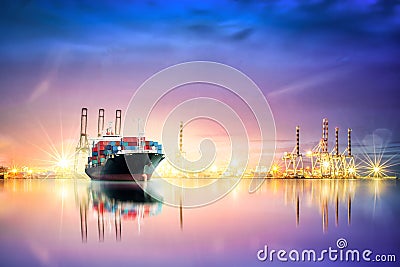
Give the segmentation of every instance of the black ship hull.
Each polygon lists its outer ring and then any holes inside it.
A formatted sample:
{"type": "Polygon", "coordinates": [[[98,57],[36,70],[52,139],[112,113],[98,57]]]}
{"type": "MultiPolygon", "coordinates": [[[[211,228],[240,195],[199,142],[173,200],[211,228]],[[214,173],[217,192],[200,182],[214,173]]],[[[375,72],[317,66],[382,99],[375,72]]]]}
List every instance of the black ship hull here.
{"type": "Polygon", "coordinates": [[[92,180],[113,181],[145,181],[150,179],[154,171],[158,165],[164,158],[164,154],[152,153],[135,153],[131,154],[119,155],[117,154],[112,157],[108,158],[103,164],[96,166],[91,166],[86,168],[85,172],[92,180]]]}

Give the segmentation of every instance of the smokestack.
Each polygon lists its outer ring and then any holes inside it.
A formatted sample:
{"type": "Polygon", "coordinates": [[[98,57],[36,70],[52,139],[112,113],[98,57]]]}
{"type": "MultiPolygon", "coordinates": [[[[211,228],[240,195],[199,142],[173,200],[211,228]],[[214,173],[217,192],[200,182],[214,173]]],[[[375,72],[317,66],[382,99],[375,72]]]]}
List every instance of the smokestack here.
{"type": "Polygon", "coordinates": [[[104,109],[99,109],[98,118],[98,137],[101,137],[104,129],[104,109]]]}
{"type": "Polygon", "coordinates": [[[339,129],[337,126],[335,129],[335,155],[338,156],[339,154],[339,129]]]}
{"type": "Polygon", "coordinates": [[[351,148],[351,135],[352,129],[350,128],[348,128],[348,145],[347,149],[348,153],[348,156],[351,156],[352,155],[351,148]]]}
{"type": "Polygon", "coordinates": [[[179,150],[181,154],[183,151],[183,123],[181,120],[180,125],[180,132],[179,139],[180,137],[179,144],[179,150]]]}
{"type": "Polygon", "coordinates": [[[323,152],[328,152],[328,120],[329,119],[325,118],[323,120],[323,134],[322,138],[324,142],[324,145],[323,152]]]}
{"type": "Polygon", "coordinates": [[[298,138],[300,138],[299,134],[300,136],[300,127],[298,126],[296,126],[296,155],[299,156],[300,154],[300,139],[298,138]]]}
{"type": "Polygon", "coordinates": [[[115,126],[115,135],[120,135],[121,127],[121,110],[116,110],[115,126]]]}
{"type": "Polygon", "coordinates": [[[82,108],[81,117],[81,122],[80,139],[80,144],[79,142],[80,147],[84,147],[86,145],[87,135],[87,108],[82,108]]]}

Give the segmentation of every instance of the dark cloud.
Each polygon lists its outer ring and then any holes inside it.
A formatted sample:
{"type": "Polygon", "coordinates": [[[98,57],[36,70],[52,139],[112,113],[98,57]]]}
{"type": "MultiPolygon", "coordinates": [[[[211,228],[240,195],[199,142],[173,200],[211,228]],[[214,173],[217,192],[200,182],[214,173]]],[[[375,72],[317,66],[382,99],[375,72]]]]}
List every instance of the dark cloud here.
{"type": "Polygon", "coordinates": [[[195,16],[207,16],[212,15],[212,12],[210,10],[199,8],[192,8],[188,10],[190,11],[190,13],[195,16]]]}
{"type": "Polygon", "coordinates": [[[306,42],[358,42],[366,39],[370,42],[384,42],[390,39],[398,43],[400,39],[400,26],[397,18],[399,14],[398,1],[378,1],[373,4],[364,3],[357,1],[322,0],[320,1],[218,1],[204,4],[197,1],[187,1],[183,4],[176,1],[165,3],[161,1],[127,1],[122,4],[111,1],[5,1],[0,12],[0,27],[7,40],[1,42],[14,42],[18,40],[47,39],[58,39],[82,43],[99,43],[98,36],[107,36],[108,32],[130,31],[132,35],[136,33],[164,30],[158,34],[172,33],[176,36],[184,37],[188,29],[202,38],[206,35],[218,39],[230,36],[232,40],[245,40],[255,34],[260,40],[275,38],[289,38],[287,42],[300,44],[306,42]],[[239,26],[235,29],[230,29],[220,25],[231,22],[239,26]]]}
{"type": "Polygon", "coordinates": [[[189,60],[211,60],[239,66],[243,69],[260,73],[258,82],[264,90],[277,90],[291,83],[295,89],[275,99],[277,110],[282,111],[293,109],[292,114],[303,117],[317,113],[356,114],[361,128],[369,123],[376,127],[381,123],[390,124],[400,131],[400,122],[391,122],[399,111],[398,96],[400,65],[400,14],[399,1],[343,1],[339,0],[287,1],[255,0],[227,1],[123,1],[50,1],[2,1],[0,12],[0,28],[2,35],[0,42],[0,69],[4,87],[14,90],[16,99],[42,76],[39,71],[43,65],[43,58],[51,57],[50,51],[59,51],[65,48],[65,56],[60,64],[67,65],[73,78],[80,77],[78,71],[83,64],[89,64],[91,72],[96,65],[100,70],[107,65],[112,72],[119,63],[132,69],[152,61],[152,70],[157,71],[161,67],[189,60]],[[29,83],[25,84],[17,77],[24,77],[29,83]],[[301,87],[302,77],[307,79],[301,87]],[[31,66],[35,66],[35,71],[30,70],[31,66]]]}
{"type": "Polygon", "coordinates": [[[299,4],[285,12],[279,12],[275,6],[272,7],[267,5],[264,10],[264,16],[268,19],[269,15],[273,18],[272,23],[281,28],[285,28],[290,31],[306,33],[307,32],[314,32],[332,34],[332,33],[341,34],[357,35],[361,36],[373,34],[392,34],[398,31],[400,26],[391,20],[396,17],[396,4],[385,1],[379,1],[375,4],[355,4],[360,2],[331,0],[324,1],[316,1],[312,3],[308,3],[305,1],[298,1],[299,4]]]}
{"type": "Polygon", "coordinates": [[[241,30],[240,30],[235,33],[232,35],[232,39],[237,40],[242,40],[246,39],[253,33],[253,29],[251,28],[246,28],[241,30]]]}
{"type": "Polygon", "coordinates": [[[210,34],[214,32],[215,30],[215,28],[210,25],[204,24],[193,24],[188,26],[188,29],[193,32],[199,34],[210,34]]]}

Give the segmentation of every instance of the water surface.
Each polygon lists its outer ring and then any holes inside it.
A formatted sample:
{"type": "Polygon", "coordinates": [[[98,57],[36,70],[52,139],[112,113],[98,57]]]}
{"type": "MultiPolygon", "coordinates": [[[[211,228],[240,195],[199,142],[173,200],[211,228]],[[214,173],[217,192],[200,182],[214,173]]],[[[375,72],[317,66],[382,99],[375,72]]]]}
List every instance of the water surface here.
{"type": "MultiPolygon", "coordinates": [[[[256,253],[266,245],[271,249],[299,250],[310,249],[320,250],[330,247],[336,248],[336,241],[341,237],[347,241],[348,249],[371,250],[376,254],[394,254],[400,260],[400,218],[400,188],[396,180],[385,181],[377,180],[267,180],[256,193],[248,194],[249,180],[242,180],[239,185],[224,198],[207,206],[189,209],[164,205],[133,186],[69,179],[57,180],[6,180],[0,182],[0,246],[1,266],[276,266],[284,266],[290,264],[276,260],[260,262],[256,253]]],[[[341,266],[358,264],[349,262],[324,260],[323,262],[295,262],[299,266],[341,266]]],[[[360,266],[396,266],[396,263],[359,262],[360,266]]],[[[155,178],[152,183],[158,183],[155,178]]]]}

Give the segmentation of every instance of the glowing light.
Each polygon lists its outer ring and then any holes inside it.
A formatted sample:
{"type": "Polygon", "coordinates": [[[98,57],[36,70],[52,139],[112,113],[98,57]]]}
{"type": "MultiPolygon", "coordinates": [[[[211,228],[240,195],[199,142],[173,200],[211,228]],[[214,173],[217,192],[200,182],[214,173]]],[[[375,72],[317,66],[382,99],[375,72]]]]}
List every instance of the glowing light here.
{"type": "Polygon", "coordinates": [[[395,174],[391,168],[395,166],[399,165],[399,162],[393,162],[392,160],[399,156],[399,153],[394,153],[391,155],[385,156],[385,152],[388,141],[383,139],[379,142],[380,138],[379,133],[373,133],[368,139],[373,146],[366,146],[363,150],[363,157],[359,159],[364,165],[362,169],[366,176],[369,177],[381,178],[389,176],[395,174]]]}
{"type": "Polygon", "coordinates": [[[387,164],[387,162],[383,162],[383,163],[379,161],[374,163],[375,162],[368,162],[368,161],[366,162],[369,168],[368,168],[367,172],[367,176],[371,176],[376,178],[380,178],[388,176],[388,172],[389,173],[391,172],[387,169],[391,166],[395,166],[387,164]]]}
{"type": "Polygon", "coordinates": [[[28,173],[32,174],[34,172],[31,170],[29,170],[28,173]]]}
{"type": "Polygon", "coordinates": [[[323,164],[324,169],[325,168],[329,168],[330,164],[329,161],[324,161],[323,164]]]}
{"type": "Polygon", "coordinates": [[[272,169],[274,171],[272,172],[277,172],[278,170],[278,166],[274,165],[272,169]]]}
{"type": "Polygon", "coordinates": [[[350,174],[354,174],[355,172],[355,168],[351,167],[348,169],[348,173],[350,174]]]}
{"type": "Polygon", "coordinates": [[[388,160],[382,163],[380,158],[375,162],[371,159],[367,158],[367,160],[362,160],[367,166],[367,176],[371,176],[377,178],[386,177],[390,173],[389,169],[391,166],[395,166],[397,164],[390,164],[389,165],[388,160]]]}
{"type": "Polygon", "coordinates": [[[312,156],[312,151],[307,151],[306,154],[309,158],[310,157],[312,156]]]}
{"type": "Polygon", "coordinates": [[[213,172],[217,172],[218,169],[217,166],[213,165],[211,168],[212,173],[213,172]]]}
{"type": "Polygon", "coordinates": [[[67,188],[63,187],[62,187],[60,191],[60,194],[61,198],[66,198],[68,196],[69,192],[67,188]]]}
{"type": "Polygon", "coordinates": [[[64,158],[60,159],[57,163],[57,166],[63,169],[65,169],[69,167],[69,160],[68,160],[64,158]]]}
{"type": "Polygon", "coordinates": [[[370,174],[374,177],[382,177],[387,176],[386,173],[386,166],[377,164],[376,164],[372,166],[371,165],[370,174]]]}
{"type": "Polygon", "coordinates": [[[178,176],[179,172],[174,166],[171,170],[172,175],[176,176],[177,174],[178,176]]]}
{"type": "Polygon", "coordinates": [[[12,171],[14,174],[17,173],[17,169],[15,168],[13,168],[12,171]]]}
{"type": "Polygon", "coordinates": [[[35,147],[43,153],[48,158],[44,159],[41,157],[36,160],[43,162],[43,167],[50,170],[54,172],[66,172],[71,171],[74,165],[73,163],[76,155],[78,156],[75,151],[76,141],[74,138],[64,138],[63,133],[63,123],[60,119],[60,131],[61,143],[58,144],[54,143],[50,136],[46,131],[44,127],[39,120],[38,125],[42,130],[43,134],[47,141],[47,146],[39,145],[32,143],[30,144],[35,147]]]}

